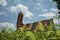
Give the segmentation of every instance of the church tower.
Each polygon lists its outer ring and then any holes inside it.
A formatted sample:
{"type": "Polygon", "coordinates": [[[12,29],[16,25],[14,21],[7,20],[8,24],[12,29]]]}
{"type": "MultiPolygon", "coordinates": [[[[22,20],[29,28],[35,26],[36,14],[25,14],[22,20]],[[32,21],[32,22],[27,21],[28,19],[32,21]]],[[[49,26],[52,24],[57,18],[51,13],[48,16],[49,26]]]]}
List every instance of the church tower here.
{"type": "Polygon", "coordinates": [[[21,11],[18,15],[17,24],[17,28],[22,27],[23,23],[23,15],[21,11]]]}

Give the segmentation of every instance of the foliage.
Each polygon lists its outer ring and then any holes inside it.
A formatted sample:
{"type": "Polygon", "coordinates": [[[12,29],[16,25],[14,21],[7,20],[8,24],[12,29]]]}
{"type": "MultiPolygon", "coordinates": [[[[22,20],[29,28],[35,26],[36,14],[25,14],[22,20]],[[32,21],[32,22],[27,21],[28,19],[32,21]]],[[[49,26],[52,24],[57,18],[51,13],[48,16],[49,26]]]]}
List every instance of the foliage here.
{"type": "Polygon", "coordinates": [[[58,12],[58,16],[57,14],[58,18],[58,22],[60,18],[60,0],[51,0],[57,4],[56,7],[57,7],[59,11],[58,12]]]}
{"type": "Polygon", "coordinates": [[[55,3],[56,1],[57,7],[60,11],[60,0],[53,0],[55,3]]]}
{"type": "Polygon", "coordinates": [[[3,40],[52,40],[50,39],[55,40],[60,40],[60,29],[59,29],[55,31],[51,30],[52,31],[44,31],[46,32],[42,31],[37,32],[29,31],[22,31],[19,29],[14,32],[12,30],[10,33],[4,32],[0,32],[0,39],[3,40]]]}
{"type": "Polygon", "coordinates": [[[51,19],[50,24],[51,25],[47,26],[47,28],[49,31],[53,30],[54,25],[52,20],[51,19]]]}
{"type": "Polygon", "coordinates": [[[38,24],[38,30],[44,31],[44,27],[40,21],[38,24]]]}
{"type": "Polygon", "coordinates": [[[32,31],[27,31],[26,33],[26,37],[27,36],[31,38],[31,40],[36,40],[34,33],[30,32],[32,31]]]}
{"type": "MultiPolygon", "coordinates": [[[[50,21],[50,25],[46,27],[46,29],[44,27],[41,23],[40,21],[36,29],[35,30],[28,30],[23,28],[22,29],[19,28],[19,29],[16,30],[15,32],[14,31],[6,32],[4,30],[3,32],[0,32],[0,40],[60,40],[60,29],[57,29],[57,30],[52,30],[53,29],[53,24],[52,21],[50,21]],[[46,31],[45,31],[46,30],[46,31]]],[[[32,24],[30,26],[32,26],[32,24]]],[[[32,29],[30,28],[30,29],[32,29]]],[[[24,26],[25,27],[25,26],[24,26]]]]}

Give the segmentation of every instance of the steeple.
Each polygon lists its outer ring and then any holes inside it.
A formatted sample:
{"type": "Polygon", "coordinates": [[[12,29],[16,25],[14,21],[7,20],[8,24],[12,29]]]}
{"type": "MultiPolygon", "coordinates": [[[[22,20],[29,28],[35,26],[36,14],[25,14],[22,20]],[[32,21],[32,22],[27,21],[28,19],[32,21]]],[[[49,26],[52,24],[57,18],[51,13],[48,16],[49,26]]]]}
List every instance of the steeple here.
{"type": "Polygon", "coordinates": [[[23,24],[22,20],[23,22],[23,15],[21,11],[18,15],[17,24],[17,28],[18,28],[23,24]]]}

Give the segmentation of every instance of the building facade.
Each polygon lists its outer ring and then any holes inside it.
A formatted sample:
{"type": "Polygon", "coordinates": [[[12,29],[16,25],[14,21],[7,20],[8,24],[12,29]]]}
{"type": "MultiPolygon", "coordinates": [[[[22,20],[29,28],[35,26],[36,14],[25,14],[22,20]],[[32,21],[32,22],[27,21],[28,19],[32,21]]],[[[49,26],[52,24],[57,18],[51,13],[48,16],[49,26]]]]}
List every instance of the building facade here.
{"type": "Polygon", "coordinates": [[[17,24],[17,29],[21,29],[22,31],[25,30],[43,30],[41,29],[49,30],[53,30],[54,28],[54,26],[53,19],[44,20],[32,23],[24,24],[23,23],[23,13],[21,11],[18,15],[17,24]]]}

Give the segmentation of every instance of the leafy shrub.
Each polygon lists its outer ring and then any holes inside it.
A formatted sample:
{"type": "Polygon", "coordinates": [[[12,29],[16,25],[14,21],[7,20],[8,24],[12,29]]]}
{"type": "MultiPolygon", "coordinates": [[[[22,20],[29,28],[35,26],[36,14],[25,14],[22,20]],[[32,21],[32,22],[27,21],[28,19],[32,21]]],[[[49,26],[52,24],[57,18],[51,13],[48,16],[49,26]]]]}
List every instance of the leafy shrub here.
{"type": "Polygon", "coordinates": [[[33,31],[27,31],[27,30],[22,31],[20,29],[18,29],[14,32],[14,31],[11,31],[11,32],[5,32],[4,30],[3,32],[0,32],[0,40],[60,40],[60,29],[57,29],[55,32],[54,30],[51,30],[52,27],[51,26],[54,26],[51,23],[50,26],[47,26],[47,28],[46,29],[48,29],[47,31],[44,31],[45,29],[43,27],[41,23],[39,23],[40,25],[38,25],[39,27],[37,28],[37,30],[33,30],[33,31]],[[51,27],[51,28],[50,27],[51,27]],[[49,28],[50,28],[50,29],[49,28]]]}

